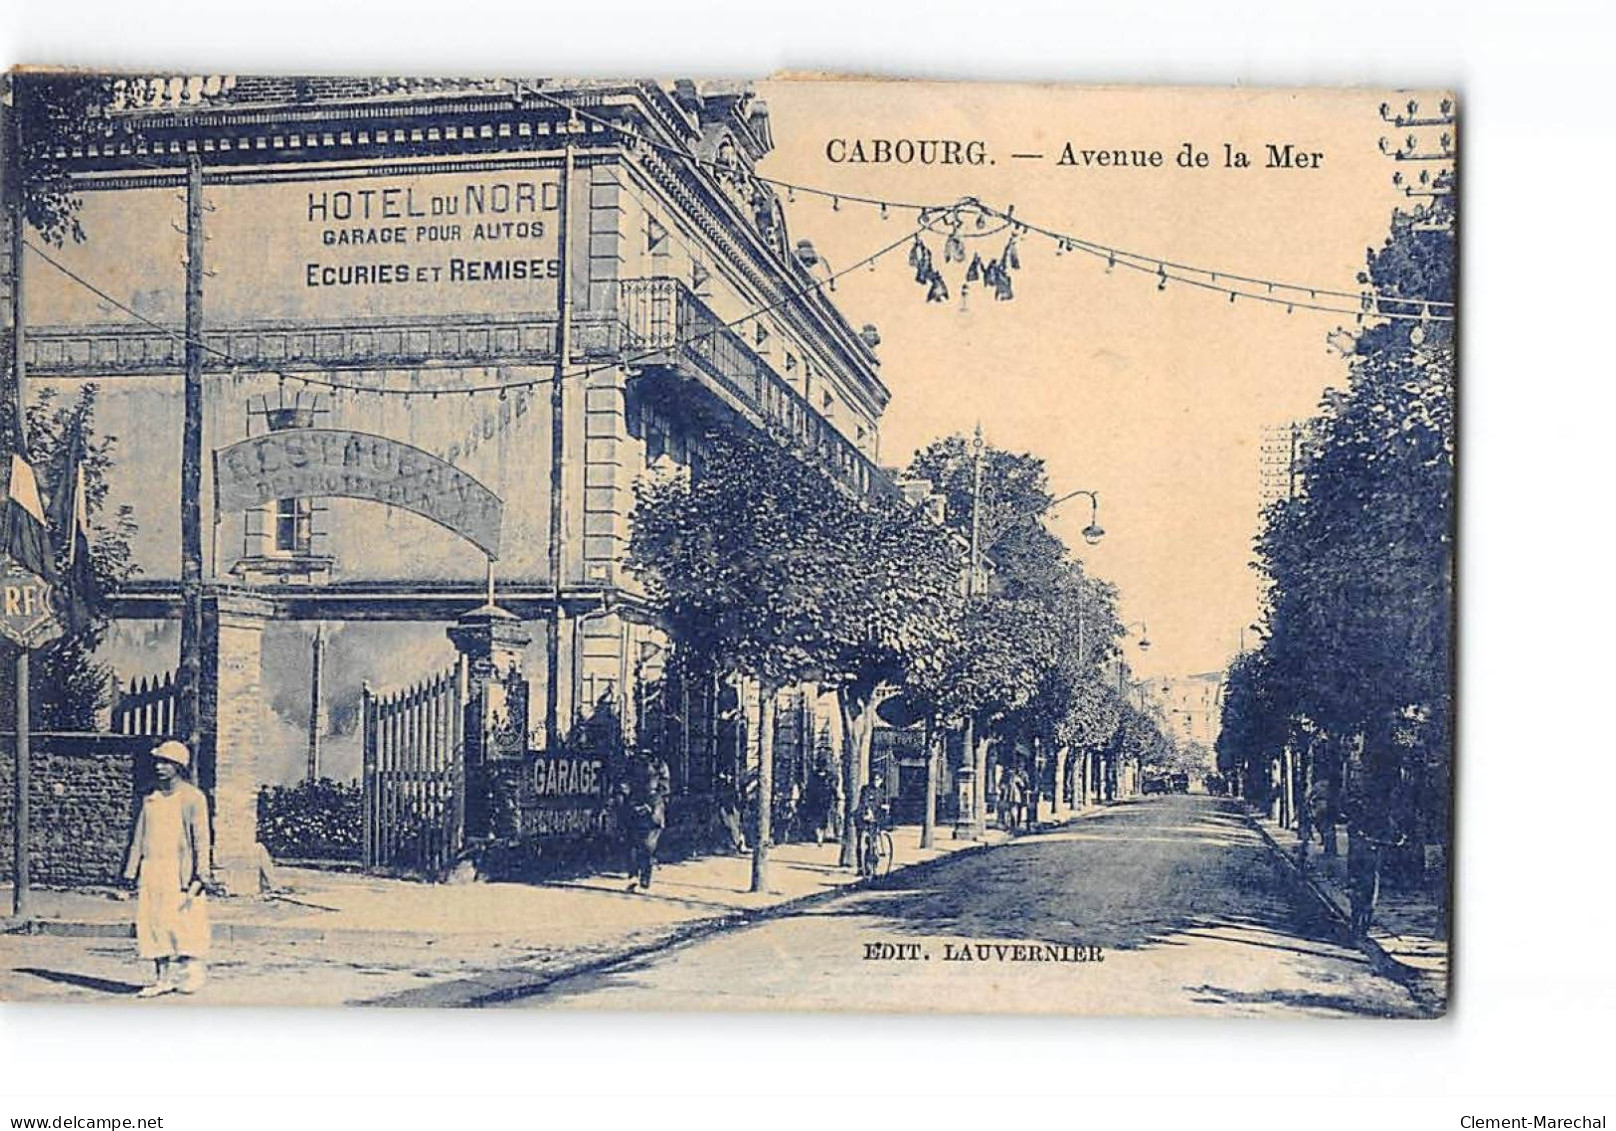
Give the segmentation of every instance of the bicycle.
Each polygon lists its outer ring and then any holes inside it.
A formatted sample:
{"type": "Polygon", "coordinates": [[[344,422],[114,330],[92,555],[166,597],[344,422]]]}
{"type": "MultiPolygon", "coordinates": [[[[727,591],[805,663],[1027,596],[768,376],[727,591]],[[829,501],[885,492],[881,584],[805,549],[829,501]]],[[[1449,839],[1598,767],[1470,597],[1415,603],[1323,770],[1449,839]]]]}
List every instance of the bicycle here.
{"type": "Polygon", "coordinates": [[[894,841],[889,830],[882,828],[873,832],[862,832],[860,838],[859,871],[861,878],[869,878],[888,875],[891,871],[895,855],[894,841]]]}

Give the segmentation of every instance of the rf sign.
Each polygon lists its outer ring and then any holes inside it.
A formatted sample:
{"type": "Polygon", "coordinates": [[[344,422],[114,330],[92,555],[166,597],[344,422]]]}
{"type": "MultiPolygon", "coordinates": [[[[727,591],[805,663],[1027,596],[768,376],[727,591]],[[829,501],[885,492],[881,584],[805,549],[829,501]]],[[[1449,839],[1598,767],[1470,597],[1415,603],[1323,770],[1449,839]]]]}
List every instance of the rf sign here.
{"type": "Polygon", "coordinates": [[[54,611],[51,586],[36,574],[7,559],[0,566],[0,635],[19,647],[30,649],[39,647],[60,635],[62,630],[54,611]]]}

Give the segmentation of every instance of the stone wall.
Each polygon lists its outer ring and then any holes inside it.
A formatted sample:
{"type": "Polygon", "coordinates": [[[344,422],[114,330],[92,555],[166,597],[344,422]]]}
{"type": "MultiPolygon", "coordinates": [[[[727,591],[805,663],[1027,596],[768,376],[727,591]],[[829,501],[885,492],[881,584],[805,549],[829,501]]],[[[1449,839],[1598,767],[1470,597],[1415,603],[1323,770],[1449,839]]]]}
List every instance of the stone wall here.
{"type": "MultiPolygon", "coordinates": [[[[50,888],[119,883],[137,798],[136,772],[145,773],[140,755],[150,748],[152,739],[96,734],[45,734],[32,736],[30,783],[30,881],[50,888]]],[[[14,738],[9,734],[0,734],[0,863],[8,882],[13,874],[14,738]]]]}

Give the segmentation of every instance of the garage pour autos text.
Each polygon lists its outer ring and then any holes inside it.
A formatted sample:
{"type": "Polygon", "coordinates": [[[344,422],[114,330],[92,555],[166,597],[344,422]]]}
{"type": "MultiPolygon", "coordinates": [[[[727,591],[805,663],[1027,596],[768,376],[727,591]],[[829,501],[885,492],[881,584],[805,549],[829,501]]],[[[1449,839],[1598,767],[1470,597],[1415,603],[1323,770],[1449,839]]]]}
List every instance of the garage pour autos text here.
{"type": "Polygon", "coordinates": [[[560,258],[540,243],[551,230],[540,214],[557,209],[556,184],[515,179],[489,183],[467,183],[452,191],[428,192],[409,186],[309,191],[307,197],[306,223],[318,226],[321,245],[328,248],[375,248],[381,253],[394,248],[465,244],[501,244],[512,253],[483,256],[450,255],[437,262],[411,262],[381,258],[341,263],[309,261],[304,264],[304,285],[311,288],[408,284],[470,284],[536,281],[556,278],[560,270],[560,258]]]}

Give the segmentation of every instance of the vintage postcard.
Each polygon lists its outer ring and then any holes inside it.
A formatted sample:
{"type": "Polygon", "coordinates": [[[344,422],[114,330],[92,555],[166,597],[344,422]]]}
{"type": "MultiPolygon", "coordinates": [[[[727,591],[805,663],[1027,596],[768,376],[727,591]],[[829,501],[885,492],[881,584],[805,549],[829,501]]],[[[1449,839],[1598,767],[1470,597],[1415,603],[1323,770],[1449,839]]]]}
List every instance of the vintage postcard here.
{"type": "Polygon", "coordinates": [[[1457,104],[1445,91],[1034,86],[783,77],[757,81],[118,74],[22,68],[6,82],[0,785],[5,867],[0,999],[164,1008],[235,1004],[1421,1018],[1446,1010],[1452,857],[1457,104]]]}

